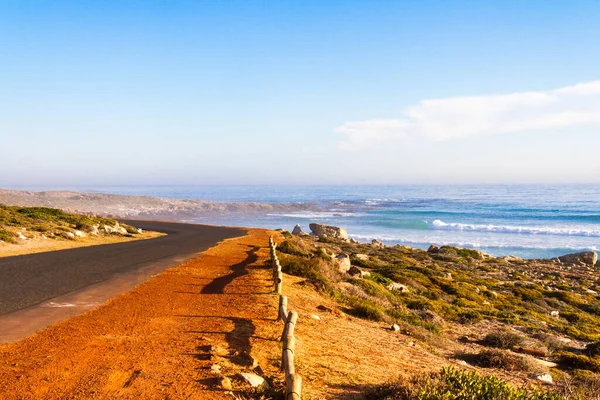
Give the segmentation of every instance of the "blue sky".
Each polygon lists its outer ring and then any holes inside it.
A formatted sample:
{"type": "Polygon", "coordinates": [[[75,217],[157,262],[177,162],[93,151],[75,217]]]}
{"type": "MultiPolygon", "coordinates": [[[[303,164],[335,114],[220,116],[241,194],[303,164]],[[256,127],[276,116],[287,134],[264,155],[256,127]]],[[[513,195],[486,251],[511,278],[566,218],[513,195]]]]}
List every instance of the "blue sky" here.
{"type": "Polygon", "coordinates": [[[600,182],[600,51],[600,2],[596,1],[211,1],[199,2],[177,1],[0,1],[0,187],[33,186],[188,184],[339,184],[582,182],[600,182]]]}

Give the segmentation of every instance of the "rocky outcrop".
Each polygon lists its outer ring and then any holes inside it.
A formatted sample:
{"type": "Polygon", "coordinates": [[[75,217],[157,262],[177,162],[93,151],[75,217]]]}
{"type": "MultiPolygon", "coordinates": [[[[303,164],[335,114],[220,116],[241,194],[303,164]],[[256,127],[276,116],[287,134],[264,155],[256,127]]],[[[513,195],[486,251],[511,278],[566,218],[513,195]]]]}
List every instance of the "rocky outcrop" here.
{"type": "Polygon", "coordinates": [[[363,254],[357,253],[359,254],[353,254],[354,257],[359,260],[363,261],[367,261],[369,260],[369,256],[367,254],[363,254]]]}
{"type": "Polygon", "coordinates": [[[313,223],[312,222],[309,226],[313,234],[319,237],[331,238],[335,239],[348,240],[348,235],[347,231],[343,228],[313,223]]]}
{"type": "Polygon", "coordinates": [[[437,245],[433,244],[428,248],[427,252],[431,253],[435,253],[434,254],[439,252],[439,247],[437,245]]]}
{"type": "Polygon", "coordinates": [[[299,235],[303,233],[302,229],[301,229],[300,225],[296,224],[293,229],[291,233],[294,235],[299,235]]]}
{"type": "Polygon", "coordinates": [[[128,233],[126,229],[124,227],[120,226],[118,222],[113,226],[105,225],[104,224],[103,229],[106,234],[110,234],[114,233],[124,235],[128,233]]]}
{"type": "Polygon", "coordinates": [[[589,252],[584,252],[569,254],[559,257],[558,258],[559,261],[566,264],[582,264],[586,265],[593,266],[598,262],[598,258],[597,253],[592,251],[587,251],[589,252]]]}
{"type": "Polygon", "coordinates": [[[373,239],[371,245],[372,243],[372,246],[377,248],[381,248],[385,247],[385,244],[384,244],[380,241],[376,239],[373,239]]]}

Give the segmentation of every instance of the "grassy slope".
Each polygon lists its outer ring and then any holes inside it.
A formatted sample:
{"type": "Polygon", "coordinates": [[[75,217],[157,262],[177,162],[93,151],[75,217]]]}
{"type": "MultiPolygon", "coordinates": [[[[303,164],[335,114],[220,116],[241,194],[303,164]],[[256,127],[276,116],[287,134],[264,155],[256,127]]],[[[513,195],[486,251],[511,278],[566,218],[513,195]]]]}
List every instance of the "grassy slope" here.
{"type": "MultiPolygon", "coordinates": [[[[412,332],[421,331],[428,335],[430,352],[444,353],[444,343],[470,343],[463,354],[447,354],[448,357],[461,358],[477,368],[500,371],[504,377],[514,375],[527,379],[534,373],[549,371],[553,375],[560,394],[531,394],[527,397],[514,393],[515,398],[590,398],[600,387],[600,349],[596,343],[600,338],[600,285],[597,268],[540,261],[506,260],[487,256],[472,250],[444,246],[438,254],[400,246],[379,248],[369,245],[294,237],[284,232],[286,240],[279,245],[281,263],[285,272],[304,277],[326,296],[337,301],[348,314],[389,324],[396,323],[412,332]],[[342,253],[351,254],[352,264],[371,274],[365,278],[355,278],[339,273],[330,255],[342,253]],[[537,351],[538,359],[557,363],[556,368],[541,367],[536,358],[518,353],[521,347],[537,351]],[[393,281],[407,286],[408,293],[387,290],[393,281]],[[558,311],[560,316],[552,316],[551,311],[558,311]],[[364,254],[369,257],[359,257],[355,254],[364,254]]],[[[428,383],[408,381],[382,388],[378,395],[393,398],[413,398],[420,389],[433,393],[441,387],[453,386],[447,381],[462,382],[466,379],[473,388],[481,388],[490,383],[474,375],[464,376],[459,373],[433,371],[428,383]]],[[[429,395],[420,398],[442,398],[429,395]]]]}
{"type": "Polygon", "coordinates": [[[69,213],[57,209],[42,207],[24,207],[0,205],[0,256],[15,255],[93,245],[111,243],[120,241],[149,238],[159,236],[160,234],[149,232],[139,233],[135,227],[121,224],[112,219],[95,216],[69,213]]]}

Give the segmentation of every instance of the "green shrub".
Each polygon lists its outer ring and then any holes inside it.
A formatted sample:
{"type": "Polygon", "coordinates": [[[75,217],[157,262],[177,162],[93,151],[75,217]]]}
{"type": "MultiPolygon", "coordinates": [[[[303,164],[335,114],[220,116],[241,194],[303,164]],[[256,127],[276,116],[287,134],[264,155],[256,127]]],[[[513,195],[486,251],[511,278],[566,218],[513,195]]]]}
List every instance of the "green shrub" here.
{"type": "Polygon", "coordinates": [[[489,368],[497,368],[509,371],[524,371],[531,372],[533,365],[525,357],[502,350],[491,349],[489,350],[485,350],[478,354],[471,357],[471,361],[482,367],[489,368]]]}
{"type": "Polygon", "coordinates": [[[572,353],[563,351],[556,354],[557,362],[563,367],[571,369],[575,369],[586,370],[598,373],[600,372],[600,358],[596,357],[589,357],[585,355],[579,355],[572,353]]]}
{"type": "Polygon", "coordinates": [[[17,242],[16,239],[16,235],[13,233],[9,231],[4,229],[0,229],[0,241],[2,241],[8,243],[13,243],[13,244],[17,242]]]}
{"type": "Polygon", "coordinates": [[[507,331],[499,331],[497,332],[492,332],[486,335],[482,341],[482,344],[486,346],[504,349],[511,349],[516,346],[522,345],[524,338],[520,335],[507,331]]]}
{"type": "Polygon", "coordinates": [[[283,253],[304,257],[308,256],[309,254],[301,249],[300,248],[300,247],[290,240],[285,240],[277,246],[277,250],[283,253]]]}
{"type": "Polygon", "coordinates": [[[293,257],[282,257],[280,260],[282,271],[288,274],[307,278],[316,283],[326,283],[327,281],[325,277],[320,270],[319,259],[315,258],[309,259],[300,259],[293,257]]]}
{"type": "Polygon", "coordinates": [[[536,387],[524,388],[515,388],[505,381],[495,376],[483,376],[473,371],[462,370],[451,367],[444,367],[439,373],[432,373],[427,376],[416,376],[411,380],[401,380],[395,383],[382,385],[373,389],[367,396],[368,399],[389,400],[520,400],[560,400],[564,398],[558,393],[545,392],[536,387]]]}
{"type": "Polygon", "coordinates": [[[586,346],[586,353],[591,357],[595,357],[600,356],[600,342],[593,342],[595,343],[591,343],[586,346]]]}
{"type": "Polygon", "coordinates": [[[353,297],[348,299],[346,303],[351,308],[347,311],[350,314],[360,318],[376,321],[381,321],[385,314],[384,308],[374,303],[367,300],[353,297]]]}
{"type": "Polygon", "coordinates": [[[479,322],[483,320],[483,317],[478,311],[474,310],[467,310],[458,313],[458,322],[462,324],[473,324],[479,322]]]}

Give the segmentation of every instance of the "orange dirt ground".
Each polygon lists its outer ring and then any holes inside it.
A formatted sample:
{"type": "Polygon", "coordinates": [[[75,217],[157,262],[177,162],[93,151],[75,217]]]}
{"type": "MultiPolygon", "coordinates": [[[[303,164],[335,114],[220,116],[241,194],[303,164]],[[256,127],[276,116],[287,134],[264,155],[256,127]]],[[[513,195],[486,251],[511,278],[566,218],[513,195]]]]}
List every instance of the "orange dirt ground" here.
{"type": "MultiPolygon", "coordinates": [[[[249,371],[256,362],[275,375],[274,359],[263,359],[252,351],[255,343],[269,350],[264,357],[271,357],[281,352],[275,332],[279,332],[279,323],[275,323],[277,299],[272,293],[269,268],[264,266],[268,256],[268,230],[249,229],[247,236],[227,240],[203,253],[199,257],[184,264],[167,270],[129,292],[117,297],[98,308],[52,326],[18,342],[0,346],[0,399],[9,399],[120,398],[143,399],[232,399],[232,394],[214,386],[215,376],[211,369],[214,364],[221,365],[223,375],[231,376],[240,371],[249,371]]],[[[234,381],[234,389],[242,385],[234,381]]]]}

